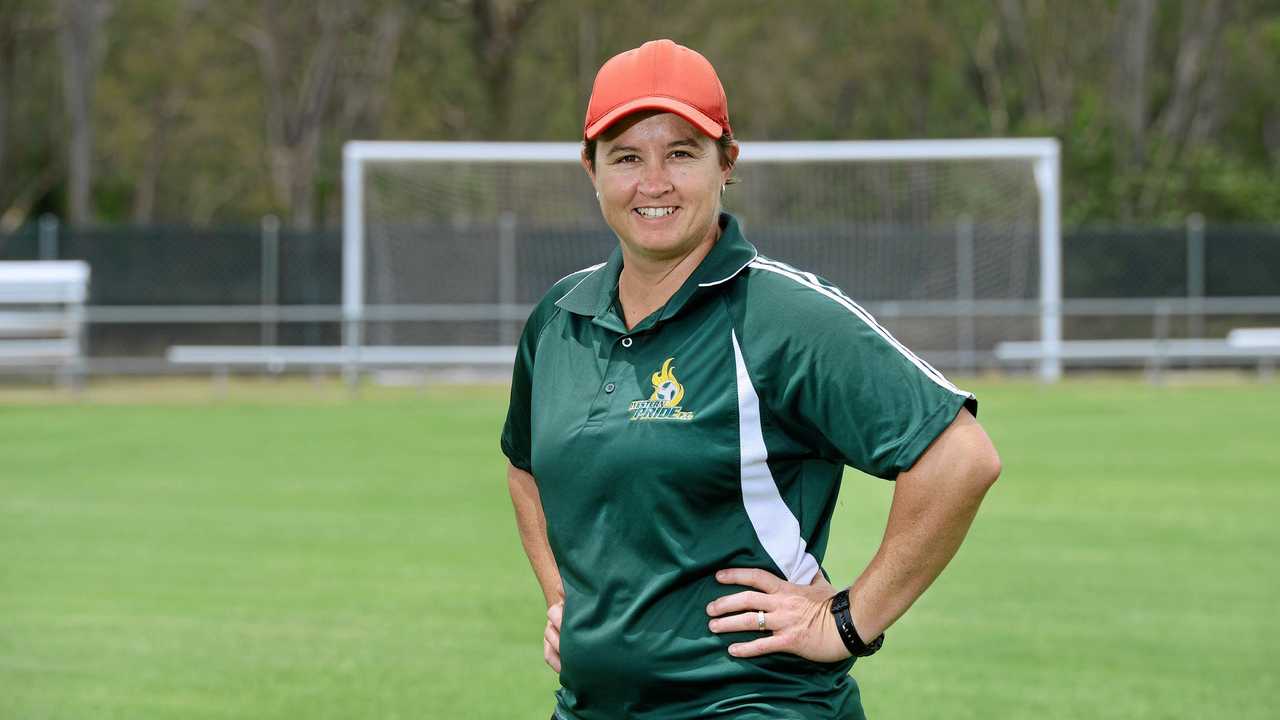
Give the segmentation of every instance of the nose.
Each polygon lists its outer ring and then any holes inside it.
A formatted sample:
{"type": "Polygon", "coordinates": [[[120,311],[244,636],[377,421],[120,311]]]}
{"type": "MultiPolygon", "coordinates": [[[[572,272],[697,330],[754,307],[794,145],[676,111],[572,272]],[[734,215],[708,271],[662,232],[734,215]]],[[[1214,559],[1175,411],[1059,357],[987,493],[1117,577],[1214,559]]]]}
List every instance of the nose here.
{"type": "Polygon", "coordinates": [[[644,171],[637,189],[643,195],[654,198],[662,196],[673,189],[665,163],[660,162],[646,164],[644,171]]]}

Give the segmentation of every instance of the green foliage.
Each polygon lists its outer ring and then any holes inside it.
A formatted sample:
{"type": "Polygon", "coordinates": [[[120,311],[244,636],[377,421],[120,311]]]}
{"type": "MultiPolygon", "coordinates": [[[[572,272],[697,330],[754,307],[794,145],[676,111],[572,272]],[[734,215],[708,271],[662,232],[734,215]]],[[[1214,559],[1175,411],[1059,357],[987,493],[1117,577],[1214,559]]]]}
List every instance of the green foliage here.
{"type": "MultiPolygon", "coordinates": [[[[577,139],[594,72],[607,57],[656,37],[669,37],[703,51],[716,65],[727,88],[736,135],[745,140],[932,138],[1053,135],[1064,143],[1065,222],[1173,221],[1198,210],[1214,221],[1278,221],[1280,213],[1280,1],[1156,3],[1139,75],[1126,71],[1138,3],[1097,0],[1067,3],[910,0],[706,1],[644,0],[622,4],[600,0],[366,0],[358,4],[272,0],[117,0],[104,26],[105,44],[96,92],[95,202],[103,221],[247,222],[266,212],[291,212],[278,171],[293,138],[269,138],[270,95],[281,91],[294,111],[325,14],[342,10],[343,31],[334,92],[312,113],[298,113],[295,120],[317,119],[322,133],[312,185],[320,221],[337,223],[341,144],[351,138],[567,140],[577,139]],[[252,40],[268,17],[276,18],[286,82],[272,90],[252,40]],[[373,59],[386,38],[377,21],[389,9],[399,18],[391,71],[380,75],[373,59]],[[1179,86],[1184,60],[1191,82],[1179,86]]],[[[52,3],[10,0],[0,3],[0,60],[12,81],[0,90],[9,122],[0,139],[0,214],[14,206],[28,187],[38,190],[35,205],[59,207],[65,175],[65,142],[57,35],[60,19],[52,3]]]]}

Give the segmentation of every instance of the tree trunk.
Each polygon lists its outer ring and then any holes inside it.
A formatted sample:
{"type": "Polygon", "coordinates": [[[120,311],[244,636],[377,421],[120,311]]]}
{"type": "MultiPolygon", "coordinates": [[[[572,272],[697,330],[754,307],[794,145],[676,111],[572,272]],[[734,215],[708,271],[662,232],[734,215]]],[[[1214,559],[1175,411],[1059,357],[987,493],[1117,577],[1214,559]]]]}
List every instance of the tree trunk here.
{"type": "Polygon", "coordinates": [[[1016,64],[1024,77],[1026,112],[1033,117],[1043,117],[1045,113],[1045,102],[1040,80],[1040,72],[1030,35],[1024,7],[1018,0],[1002,0],[998,8],[1004,35],[1008,38],[1010,46],[1015,55],[1022,60],[1016,64]]]}
{"type": "Polygon", "coordinates": [[[345,136],[351,138],[376,137],[379,133],[390,90],[390,86],[396,63],[406,17],[405,7],[397,1],[385,4],[373,21],[368,48],[358,72],[347,78],[342,91],[342,120],[339,127],[345,136]]]}
{"type": "MultiPolygon", "coordinates": [[[[151,118],[151,132],[146,145],[142,171],[136,184],[133,198],[132,219],[135,224],[146,224],[154,222],[156,200],[161,173],[166,159],[170,132],[183,107],[187,103],[189,80],[179,72],[172,70],[165,75],[159,95],[152,107],[151,118]]],[[[201,10],[205,0],[184,0],[174,23],[169,29],[173,38],[183,38],[189,33],[194,15],[201,10]]]]}
{"type": "Polygon", "coordinates": [[[600,22],[597,7],[593,4],[584,4],[578,15],[577,80],[578,96],[584,100],[590,96],[593,88],[595,75],[601,63],[599,55],[600,22]]]}
{"type": "Polygon", "coordinates": [[[1148,98],[1147,80],[1152,44],[1152,29],[1155,6],[1154,0],[1125,0],[1120,9],[1116,38],[1116,51],[1119,56],[1113,91],[1123,126],[1127,134],[1124,143],[1127,147],[1116,157],[1140,168],[1146,161],[1148,98]]]}
{"type": "Polygon", "coordinates": [[[0,68],[0,207],[3,207],[6,195],[9,175],[5,166],[8,143],[9,108],[9,98],[13,83],[14,51],[15,40],[8,17],[0,17],[0,68]]]}
{"type": "Polygon", "coordinates": [[[488,100],[490,115],[487,130],[490,138],[507,138],[512,130],[510,121],[512,72],[517,48],[523,31],[542,0],[472,0],[471,8],[473,16],[472,45],[488,100]]]}
{"type": "Polygon", "coordinates": [[[1154,215],[1164,197],[1172,171],[1194,140],[1195,120],[1198,115],[1210,123],[1216,109],[1212,107],[1220,80],[1221,53],[1219,49],[1224,8],[1219,0],[1183,1],[1178,51],[1173,74],[1174,88],[1170,98],[1153,124],[1162,141],[1150,163],[1138,198],[1137,211],[1144,216],[1154,215]]]}
{"type": "Polygon", "coordinates": [[[997,61],[996,51],[1001,41],[1000,24],[993,19],[989,19],[983,26],[973,45],[968,48],[980,81],[979,86],[979,96],[986,108],[992,136],[1003,136],[1008,133],[1009,121],[1008,105],[1003,85],[1001,69],[997,61]]]}
{"type": "Polygon", "coordinates": [[[313,229],[315,222],[315,183],[317,150],[326,119],[331,118],[329,107],[338,67],[342,39],[349,30],[350,7],[339,0],[324,0],[315,7],[319,22],[318,38],[289,32],[289,23],[298,22],[298,17],[286,17],[274,0],[262,0],[262,27],[246,27],[242,35],[258,52],[266,96],[266,126],[272,179],[277,199],[284,204],[289,226],[301,230],[313,229]],[[285,67],[284,57],[305,57],[303,68],[285,67]],[[306,43],[310,51],[299,51],[297,47],[285,47],[289,43],[306,43]],[[295,89],[288,82],[299,74],[301,78],[295,89]]]}
{"type": "Polygon", "coordinates": [[[92,221],[91,197],[93,137],[93,94],[99,64],[100,28],[109,8],[107,0],[63,0],[63,23],[60,34],[60,44],[63,62],[64,96],[69,120],[68,169],[68,195],[67,220],[72,226],[92,221]]]}
{"type": "MultiPolygon", "coordinates": [[[[162,108],[155,115],[151,133],[147,142],[142,170],[136,185],[133,199],[132,220],[134,224],[148,224],[154,221],[155,201],[161,168],[163,164],[170,122],[170,118],[162,108]]],[[[162,99],[161,104],[166,104],[162,99]]]]}
{"type": "Polygon", "coordinates": [[[1197,105],[1197,90],[1201,89],[1201,82],[1205,75],[1204,69],[1211,49],[1217,45],[1222,21],[1222,4],[1217,0],[1195,2],[1184,0],[1180,39],[1174,74],[1174,92],[1157,122],[1161,133],[1170,137],[1180,138],[1188,131],[1197,105]]]}

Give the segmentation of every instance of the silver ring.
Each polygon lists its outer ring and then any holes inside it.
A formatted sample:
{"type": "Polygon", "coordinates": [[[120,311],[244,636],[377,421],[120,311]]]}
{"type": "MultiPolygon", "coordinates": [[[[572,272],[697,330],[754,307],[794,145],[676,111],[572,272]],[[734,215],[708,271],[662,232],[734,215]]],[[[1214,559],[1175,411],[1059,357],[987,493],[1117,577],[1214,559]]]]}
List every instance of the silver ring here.
{"type": "Polygon", "coordinates": [[[757,625],[758,629],[762,631],[766,629],[766,621],[765,612],[761,610],[758,610],[756,616],[757,614],[757,625]]]}

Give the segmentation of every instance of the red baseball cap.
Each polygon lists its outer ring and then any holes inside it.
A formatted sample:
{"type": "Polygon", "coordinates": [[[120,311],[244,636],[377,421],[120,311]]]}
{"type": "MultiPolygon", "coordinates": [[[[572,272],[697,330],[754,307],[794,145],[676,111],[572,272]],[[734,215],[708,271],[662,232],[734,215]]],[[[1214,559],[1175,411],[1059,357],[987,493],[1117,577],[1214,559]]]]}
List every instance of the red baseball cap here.
{"type": "Polygon", "coordinates": [[[697,52],[667,39],[648,41],[640,47],[614,56],[601,67],[596,76],[584,123],[584,139],[592,140],[622,117],[640,110],[663,110],[679,115],[711,138],[719,138],[725,132],[730,132],[726,95],[718,76],[709,61],[697,52]]]}

